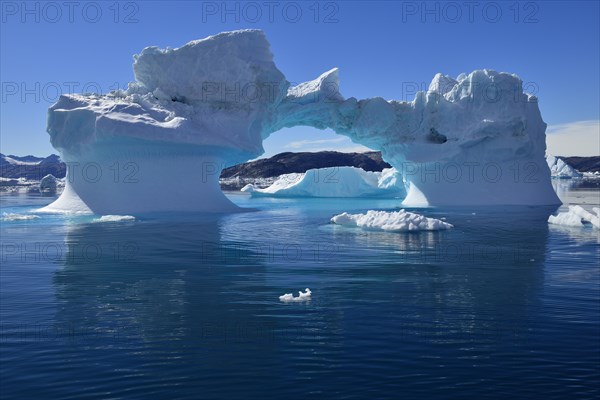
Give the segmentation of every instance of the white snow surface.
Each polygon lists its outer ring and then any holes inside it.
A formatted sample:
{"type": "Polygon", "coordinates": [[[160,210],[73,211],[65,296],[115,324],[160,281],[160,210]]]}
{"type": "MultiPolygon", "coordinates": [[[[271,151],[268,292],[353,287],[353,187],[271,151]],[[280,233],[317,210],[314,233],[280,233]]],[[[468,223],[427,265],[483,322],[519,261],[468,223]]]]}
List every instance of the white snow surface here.
{"type": "Polygon", "coordinates": [[[379,230],[391,232],[426,231],[444,230],[453,228],[453,225],[438,219],[425,217],[425,216],[403,210],[392,212],[370,210],[365,214],[349,214],[345,212],[341,214],[334,216],[331,220],[334,224],[353,227],[359,227],[368,230],[379,230]]]}
{"type": "MultiPolygon", "coordinates": [[[[84,168],[71,170],[64,196],[76,193],[93,212],[100,214],[127,214],[156,211],[196,211],[229,212],[238,209],[219,191],[218,178],[222,168],[259,157],[264,151],[263,140],[285,127],[310,126],[320,129],[330,128],[353,141],[382,152],[383,158],[401,173],[408,189],[404,205],[532,204],[560,204],[550,184],[550,172],[544,158],[546,125],[541,118],[536,97],[523,92],[522,82],[516,75],[488,70],[479,70],[453,78],[439,74],[434,77],[429,92],[418,92],[413,101],[345,98],[340,94],[337,68],[331,69],[314,80],[292,87],[275,65],[264,32],[257,30],[241,30],[219,34],[172,49],[146,48],[134,58],[135,79],[126,91],[117,91],[106,94],[65,94],[49,109],[47,129],[52,143],[65,162],[98,165],[103,172],[98,180],[89,179],[84,168]],[[134,168],[137,172],[135,184],[122,181],[134,168]],[[116,180],[113,171],[116,164],[122,173],[116,180]]],[[[69,204],[59,200],[54,208],[69,204]]]]}
{"type": "Polygon", "coordinates": [[[250,184],[241,189],[244,192],[248,192],[255,196],[292,197],[403,197],[405,193],[402,180],[397,171],[392,168],[385,169],[381,172],[372,172],[354,167],[332,167],[328,168],[312,169],[304,173],[283,174],[270,186],[263,189],[257,188],[250,184]]]}
{"type": "Polygon", "coordinates": [[[309,288],[305,288],[305,292],[299,291],[297,297],[294,297],[292,293],[287,293],[281,296],[279,296],[279,300],[283,302],[300,302],[310,300],[312,292],[309,288]]]}
{"type": "Polygon", "coordinates": [[[560,213],[555,216],[553,215],[549,216],[548,222],[552,224],[573,227],[585,227],[584,222],[590,223],[595,229],[600,229],[600,208],[594,207],[593,210],[596,215],[593,214],[578,205],[569,205],[569,211],[560,213]]]}

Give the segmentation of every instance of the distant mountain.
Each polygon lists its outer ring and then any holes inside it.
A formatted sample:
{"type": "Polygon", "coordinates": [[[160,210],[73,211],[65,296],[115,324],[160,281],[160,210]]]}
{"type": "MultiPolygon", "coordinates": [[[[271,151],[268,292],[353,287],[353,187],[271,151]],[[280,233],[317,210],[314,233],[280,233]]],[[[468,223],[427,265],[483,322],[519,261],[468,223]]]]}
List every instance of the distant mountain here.
{"type": "Polygon", "coordinates": [[[32,155],[23,156],[7,155],[8,156],[2,155],[2,159],[3,161],[15,164],[28,164],[37,163],[43,160],[43,158],[34,156],[32,155]]]}
{"type": "Polygon", "coordinates": [[[358,167],[368,171],[380,171],[385,168],[391,168],[389,164],[382,160],[380,152],[352,153],[344,153],[332,151],[323,151],[314,153],[306,152],[297,153],[287,152],[278,154],[270,158],[253,161],[237,165],[223,170],[220,178],[232,178],[236,177],[251,178],[265,178],[277,176],[290,173],[303,173],[310,169],[331,167],[348,166],[358,167]]]}
{"type": "MultiPolygon", "coordinates": [[[[310,169],[343,166],[352,166],[361,168],[367,171],[380,171],[391,166],[381,158],[381,152],[351,153],[344,153],[332,151],[323,151],[314,153],[306,152],[297,153],[287,152],[278,154],[270,158],[258,160],[237,165],[223,170],[220,178],[268,178],[290,173],[303,173],[310,169]]],[[[63,178],[66,173],[66,168],[59,156],[53,154],[45,158],[29,155],[25,156],[5,155],[0,153],[0,177],[13,179],[24,178],[32,180],[39,180],[47,174],[51,174],[58,178],[63,178]]],[[[580,172],[600,172],[600,156],[592,157],[559,157],[580,172]]]]}
{"type": "Polygon", "coordinates": [[[13,179],[24,178],[31,180],[40,180],[46,175],[51,174],[58,178],[63,178],[66,173],[66,165],[60,160],[59,156],[53,154],[45,158],[37,157],[29,155],[25,156],[4,155],[0,153],[0,177],[13,179]]]}
{"type": "Polygon", "coordinates": [[[574,157],[560,157],[568,164],[580,172],[593,172],[600,171],[600,156],[584,157],[572,156],[574,157]]]}

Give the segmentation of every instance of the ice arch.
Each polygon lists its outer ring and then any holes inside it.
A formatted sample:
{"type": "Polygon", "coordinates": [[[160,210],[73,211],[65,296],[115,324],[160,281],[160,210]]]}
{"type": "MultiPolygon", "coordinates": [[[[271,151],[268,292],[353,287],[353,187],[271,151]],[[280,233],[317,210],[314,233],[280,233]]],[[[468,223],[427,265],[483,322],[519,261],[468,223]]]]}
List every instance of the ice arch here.
{"type": "Polygon", "coordinates": [[[134,58],[135,81],[125,90],[102,95],[88,94],[63,96],[49,109],[48,128],[52,144],[68,164],[68,189],[49,209],[69,209],[75,192],[91,210],[99,214],[165,211],[195,211],[228,212],[237,209],[220,191],[218,178],[222,168],[260,156],[263,152],[262,141],[284,127],[305,125],[323,129],[328,127],[360,144],[382,151],[384,159],[403,172],[408,190],[404,205],[537,204],[559,204],[551,185],[549,169],[544,159],[546,125],[542,120],[535,97],[523,92],[521,79],[514,75],[481,69],[455,79],[437,74],[426,92],[419,92],[413,102],[387,101],[381,98],[361,100],[343,97],[338,90],[338,71],[334,68],[314,80],[292,87],[275,65],[264,33],[258,29],[223,33],[189,43],[177,49],[146,48],[134,58]]]}

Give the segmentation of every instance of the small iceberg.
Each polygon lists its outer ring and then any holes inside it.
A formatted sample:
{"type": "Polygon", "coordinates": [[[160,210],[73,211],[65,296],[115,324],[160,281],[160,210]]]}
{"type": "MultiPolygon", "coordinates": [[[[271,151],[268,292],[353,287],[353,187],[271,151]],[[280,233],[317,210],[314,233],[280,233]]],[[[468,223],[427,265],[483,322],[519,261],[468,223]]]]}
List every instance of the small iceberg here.
{"type": "Polygon", "coordinates": [[[91,222],[99,223],[106,222],[118,222],[135,221],[135,217],[134,216],[126,215],[104,215],[97,219],[95,219],[91,222]]]}
{"type": "Polygon", "coordinates": [[[306,287],[305,292],[299,291],[298,293],[298,297],[294,297],[292,293],[288,293],[281,296],[279,296],[279,300],[283,302],[296,302],[307,301],[311,299],[311,295],[312,293],[310,289],[306,287]]]}
{"type": "Polygon", "coordinates": [[[240,190],[255,196],[286,197],[315,197],[334,198],[357,197],[378,197],[385,198],[404,197],[406,193],[400,173],[393,168],[388,168],[380,172],[373,172],[350,166],[333,167],[310,169],[303,173],[295,173],[280,175],[271,186],[261,189],[250,183],[240,190]]]}
{"type": "Polygon", "coordinates": [[[56,177],[52,174],[48,174],[42,178],[39,185],[39,189],[41,193],[45,193],[52,194],[56,193],[58,185],[58,181],[56,177]]]}
{"type": "Polygon", "coordinates": [[[548,155],[547,154],[546,159],[548,166],[550,169],[552,178],[563,179],[573,179],[582,178],[583,174],[574,168],[559,157],[548,155]]]}
{"type": "Polygon", "coordinates": [[[578,205],[571,205],[568,212],[562,212],[555,216],[553,215],[549,216],[548,223],[556,225],[559,225],[571,227],[585,227],[584,223],[590,223],[594,228],[600,229],[600,208],[596,207],[593,208],[595,215],[584,209],[578,205]]]}
{"type": "Polygon", "coordinates": [[[4,212],[2,218],[3,221],[24,221],[38,219],[39,217],[40,216],[34,215],[22,214],[12,213],[8,213],[4,212]]]}
{"type": "Polygon", "coordinates": [[[438,219],[425,217],[419,214],[408,212],[403,209],[395,212],[378,211],[370,210],[365,214],[349,214],[345,212],[335,216],[330,220],[335,224],[345,226],[358,227],[369,230],[378,230],[390,232],[425,231],[446,230],[454,227],[453,225],[438,219]]]}

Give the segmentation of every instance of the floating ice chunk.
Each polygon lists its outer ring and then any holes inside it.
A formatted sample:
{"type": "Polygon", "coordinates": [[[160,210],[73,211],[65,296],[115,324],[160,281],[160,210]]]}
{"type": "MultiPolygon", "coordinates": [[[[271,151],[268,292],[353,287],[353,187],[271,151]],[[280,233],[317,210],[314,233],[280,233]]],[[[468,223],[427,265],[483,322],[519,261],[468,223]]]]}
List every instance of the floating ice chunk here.
{"type": "Polygon", "coordinates": [[[569,206],[569,211],[579,216],[584,221],[591,223],[595,228],[600,228],[600,214],[598,214],[598,208],[593,208],[593,211],[598,215],[595,215],[584,209],[578,205],[573,206],[569,206]]]}
{"type": "Polygon", "coordinates": [[[8,213],[4,212],[3,215],[2,220],[5,221],[22,221],[38,219],[39,217],[40,216],[34,215],[22,214],[12,213],[8,213]]]}
{"type": "Polygon", "coordinates": [[[94,220],[91,222],[120,222],[131,221],[135,221],[135,217],[134,216],[124,215],[106,215],[94,220]]]}
{"type": "Polygon", "coordinates": [[[374,172],[366,171],[360,168],[346,166],[344,167],[333,167],[314,169],[309,170],[305,173],[282,174],[271,186],[263,189],[257,188],[251,184],[245,186],[241,191],[250,193],[256,196],[289,197],[402,197],[406,194],[400,174],[393,168],[385,169],[381,172],[374,172]]]}
{"type": "Polygon", "coordinates": [[[299,293],[298,297],[294,297],[292,293],[288,293],[281,296],[279,296],[279,300],[283,302],[298,302],[310,300],[312,292],[309,288],[305,288],[305,292],[300,291],[297,293],[299,293]]]}
{"type": "Polygon", "coordinates": [[[553,215],[549,215],[548,223],[556,225],[568,226],[573,227],[582,227],[584,226],[582,222],[581,217],[573,213],[569,212],[562,212],[555,216],[553,215]]]}
{"type": "Polygon", "coordinates": [[[548,222],[551,224],[574,227],[583,227],[585,226],[583,222],[591,223],[595,228],[600,229],[600,208],[594,207],[593,210],[597,215],[594,215],[577,204],[573,206],[569,206],[569,211],[565,212],[562,212],[555,216],[553,215],[549,216],[548,222]]]}
{"type": "Polygon", "coordinates": [[[392,232],[419,231],[426,231],[443,230],[453,228],[453,225],[438,219],[430,218],[403,210],[392,212],[368,210],[366,214],[349,214],[345,212],[331,218],[331,222],[340,225],[358,227],[370,230],[380,230],[392,232]]]}

